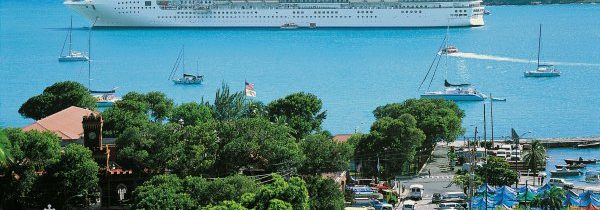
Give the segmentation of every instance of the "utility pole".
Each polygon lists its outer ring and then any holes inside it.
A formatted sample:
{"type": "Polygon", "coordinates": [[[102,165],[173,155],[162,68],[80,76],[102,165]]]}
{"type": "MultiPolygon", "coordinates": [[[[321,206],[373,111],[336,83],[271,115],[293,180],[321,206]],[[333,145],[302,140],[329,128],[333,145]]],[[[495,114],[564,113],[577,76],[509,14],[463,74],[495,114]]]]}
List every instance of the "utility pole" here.
{"type": "MultiPolygon", "coordinates": [[[[493,115],[493,100],[490,100],[490,110],[491,126],[491,143],[493,147],[494,144],[494,132],[493,115]]],[[[492,94],[490,92],[490,98],[492,98],[492,94]]]]}
{"type": "MultiPolygon", "coordinates": [[[[469,175],[468,191],[469,205],[469,209],[472,209],[473,190],[474,174],[474,170],[476,159],[476,144],[471,144],[472,146],[472,148],[468,148],[471,150],[470,160],[469,175]]],[[[476,141],[478,130],[477,132],[477,127],[475,127],[474,134],[474,138],[476,141]]]]}

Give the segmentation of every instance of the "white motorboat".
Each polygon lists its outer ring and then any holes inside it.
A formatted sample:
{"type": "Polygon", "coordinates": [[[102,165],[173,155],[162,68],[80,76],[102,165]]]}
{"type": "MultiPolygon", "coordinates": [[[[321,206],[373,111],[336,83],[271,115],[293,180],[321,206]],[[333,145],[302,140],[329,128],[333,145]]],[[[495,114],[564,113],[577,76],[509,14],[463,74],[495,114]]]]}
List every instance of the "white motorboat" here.
{"type": "Polygon", "coordinates": [[[284,24],[279,28],[284,29],[297,29],[299,26],[297,24],[293,23],[286,23],[284,24]]]}
{"type": "Polygon", "coordinates": [[[64,43],[63,42],[63,47],[61,51],[61,54],[58,58],[59,62],[70,62],[83,61],[87,61],[90,59],[89,58],[85,53],[78,51],[72,49],[72,16],[71,19],[71,25],[68,33],[64,43]],[[68,53],[65,55],[63,55],[64,51],[67,40],[68,38],[68,53]]]}
{"type": "Polygon", "coordinates": [[[485,94],[481,93],[475,89],[472,85],[468,84],[459,84],[457,85],[451,84],[445,81],[445,89],[442,91],[436,91],[426,92],[423,94],[421,94],[421,98],[440,99],[455,101],[484,101],[487,97],[485,94]]]}
{"type": "Polygon", "coordinates": [[[587,171],[585,175],[585,181],[588,182],[592,183],[596,183],[600,182],[600,171],[587,171]]]}
{"type": "Polygon", "coordinates": [[[451,45],[441,50],[441,54],[449,54],[458,53],[459,51],[457,47],[451,45]]]}
{"type": "Polygon", "coordinates": [[[538,43],[537,65],[537,66],[536,70],[528,71],[524,72],[524,76],[527,77],[553,77],[560,76],[560,71],[556,69],[553,65],[546,65],[540,64],[540,60],[541,42],[541,33],[542,27],[540,24],[538,43]]]}
{"type": "Polygon", "coordinates": [[[202,84],[203,80],[203,75],[197,74],[196,75],[185,73],[185,54],[184,47],[182,47],[182,48],[174,66],[172,70],[169,78],[171,79],[174,84],[193,85],[198,85],[202,84]],[[183,73],[182,76],[178,78],[173,78],[174,76],[177,72],[179,68],[179,66],[182,66],[183,70],[182,69],[183,73]]]}

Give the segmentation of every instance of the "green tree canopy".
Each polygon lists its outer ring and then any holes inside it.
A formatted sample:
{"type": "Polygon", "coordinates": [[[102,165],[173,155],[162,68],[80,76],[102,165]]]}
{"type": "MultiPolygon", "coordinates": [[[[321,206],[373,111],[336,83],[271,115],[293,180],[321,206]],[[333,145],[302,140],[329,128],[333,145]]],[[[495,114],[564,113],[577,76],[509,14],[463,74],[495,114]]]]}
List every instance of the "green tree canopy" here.
{"type": "Polygon", "coordinates": [[[219,152],[217,161],[215,165],[215,171],[220,175],[236,173],[241,169],[248,169],[263,170],[268,173],[285,171],[299,167],[304,157],[300,146],[290,134],[291,130],[287,127],[282,125],[272,123],[265,119],[259,118],[244,118],[236,121],[223,122],[218,126],[219,144],[219,152]]]}
{"type": "Polygon", "coordinates": [[[40,201],[35,199],[37,196],[31,192],[40,178],[37,172],[43,171],[60,160],[60,141],[59,137],[52,133],[34,131],[24,132],[20,129],[5,129],[4,131],[9,142],[1,142],[14,161],[5,168],[0,168],[0,174],[5,174],[5,176],[0,176],[0,199],[2,199],[2,203],[6,209],[17,209],[25,205],[31,206],[40,201]]]}
{"type": "Polygon", "coordinates": [[[188,176],[183,180],[183,184],[187,191],[191,196],[199,205],[206,206],[219,203],[223,201],[232,200],[238,200],[246,193],[256,193],[260,187],[254,179],[240,175],[228,176],[230,177],[212,179],[212,181],[208,181],[202,178],[188,176]]]}
{"type": "Polygon", "coordinates": [[[219,121],[233,120],[241,118],[245,113],[246,110],[245,105],[245,96],[243,92],[231,92],[229,86],[223,83],[221,88],[216,91],[214,102],[211,106],[208,102],[202,102],[212,109],[213,118],[219,121]]]}
{"type": "Polygon", "coordinates": [[[22,116],[38,120],[65,109],[71,106],[75,106],[83,108],[92,109],[96,109],[96,99],[89,93],[88,89],[79,83],[71,81],[65,81],[56,83],[44,89],[43,93],[39,95],[30,98],[22,105],[18,111],[22,116]]]}
{"type": "Polygon", "coordinates": [[[192,199],[190,195],[185,189],[181,180],[175,175],[159,175],[153,177],[142,185],[137,187],[134,192],[133,207],[135,209],[195,209],[197,205],[196,201],[192,199]]]}
{"type": "Polygon", "coordinates": [[[362,167],[361,172],[369,176],[381,175],[384,179],[389,178],[407,171],[414,159],[417,153],[417,149],[425,139],[425,135],[421,130],[417,128],[417,123],[413,116],[409,114],[404,114],[397,118],[384,117],[376,120],[373,124],[369,135],[361,139],[356,148],[355,155],[355,159],[357,163],[362,163],[362,167]],[[379,171],[378,167],[379,162],[379,171]]]}
{"type": "Polygon", "coordinates": [[[183,120],[184,126],[194,126],[199,124],[208,122],[213,120],[211,111],[210,107],[194,102],[185,103],[178,106],[174,109],[169,121],[175,123],[179,123],[179,120],[183,120]]]}
{"type": "Polygon", "coordinates": [[[53,192],[47,193],[51,195],[52,204],[58,207],[63,207],[67,205],[72,206],[86,207],[90,201],[95,199],[94,195],[98,188],[99,177],[98,177],[99,167],[92,157],[92,152],[87,148],[78,144],[69,144],[64,148],[59,162],[49,167],[45,185],[39,188],[48,187],[53,192]],[[77,196],[88,199],[72,199],[77,196]]]}
{"type": "Polygon", "coordinates": [[[288,204],[292,207],[293,210],[309,210],[309,197],[305,182],[300,177],[293,177],[286,181],[279,175],[273,173],[271,182],[262,186],[257,194],[248,193],[242,196],[242,202],[247,208],[259,210],[266,210],[274,208],[277,209],[289,209],[288,204]],[[280,200],[273,203],[274,199],[280,200]]]}
{"type": "Polygon", "coordinates": [[[333,179],[322,178],[318,176],[312,176],[310,177],[306,177],[305,179],[310,198],[309,202],[311,210],[316,210],[344,209],[344,195],[339,186],[333,179]]]}
{"type": "Polygon", "coordinates": [[[510,186],[518,181],[518,176],[517,172],[511,169],[509,163],[504,159],[496,157],[489,156],[486,162],[483,166],[476,169],[476,174],[493,186],[510,186]]]}
{"type": "Polygon", "coordinates": [[[153,172],[160,173],[170,169],[175,173],[183,176],[199,174],[212,167],[216,157],[217,145],[217,137],[214,125],[209,123],[195,126],[187,126],[183,127],[176,124],[151,124],[142,128],[129,128],[117,139],[116,143],[118,150],[118,156],[121,163],[131,163],[130,167],[140,169],[152,169],[153,172]]]}
{"type": "Polygon", "coordinates": [[[205,210],[247,210],[247,208],[246,208],[240,204],[235,202],[236,201],[230,201],[226,200],[217,205],[213,206],[209,206],[202,209],[205,210]]]}
{"type": "Polygon", "coordinates": [[[333,141],[329,136],[322,134],[310,134],[300,144],[303,151],[306,157],[299,171],[303,174],[319,174],[327,172],[338,172],[346,170],[351,156],[353,152],[351,145],[344,143],[338,143],[333,141]]]}
{"type": "Polygon", "coordinates": [[[326,117],[326,111],[321,111],[322,107],[322,101],[314,95],[309,93],[300,92],[292,94],[280,99],[273,101],[267,105],[268,114],[271,121],[276,122],[282,120],[290,127],[294,129],[294,137],[300,140],[306,135],[312,132],[320,130],[320,127],[323,121],[326,117]]]}
{"type": "Polygon", "coordinates": [[[435,145],[435,143],[441,140],[451,142],[455,140],[458,136],[463,134],[464,130],[461,126],[464,113],[454,102],[438,99],[409,99],[401,103],[394,103],[379,107],[374,110],[374,114],[377,119],[387,117],[398,118],[404,114],[410,114],[416,119],[417,127],[423,131],[426,136],[426,140],[423,145],[424,147],[429,148],[435,145]]]}

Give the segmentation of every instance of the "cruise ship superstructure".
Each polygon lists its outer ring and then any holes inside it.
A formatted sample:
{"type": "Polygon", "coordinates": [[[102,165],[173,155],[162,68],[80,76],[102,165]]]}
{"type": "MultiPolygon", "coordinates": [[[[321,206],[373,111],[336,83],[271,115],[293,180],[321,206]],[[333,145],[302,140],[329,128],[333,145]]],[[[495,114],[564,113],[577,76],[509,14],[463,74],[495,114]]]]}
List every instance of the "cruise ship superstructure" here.
{"type": "Polygon", "coordinates": [[[480,26],[484,25],[484,8],[481,0],[182,0],[153,0],[149,1],[137,0],[67,0],[63,3],[68,7],[76,11],[100,27],[279,27],[285,24],[293,23],[301,27],[447,27],[461,27],[480,26]]]}

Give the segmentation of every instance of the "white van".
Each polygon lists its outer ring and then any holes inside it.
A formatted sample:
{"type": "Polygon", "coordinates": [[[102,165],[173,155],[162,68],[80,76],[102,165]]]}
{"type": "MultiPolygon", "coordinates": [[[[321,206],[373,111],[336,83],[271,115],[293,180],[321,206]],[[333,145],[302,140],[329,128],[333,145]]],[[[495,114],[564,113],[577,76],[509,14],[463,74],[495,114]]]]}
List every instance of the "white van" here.
{"type": "Polygon", "coordinates": [[[402,210],[415,210],[416,208],[415,209],[416,202],[411,200],[405,200],[402,205],[402,210]]]}
{"type": "Polygon", "coordinates": [[[423,185],[417,184],[413,184],[415,185],[410,185],[410,198],[414,200],[422,200],[423,195],[424,191],[423,185]]]}

